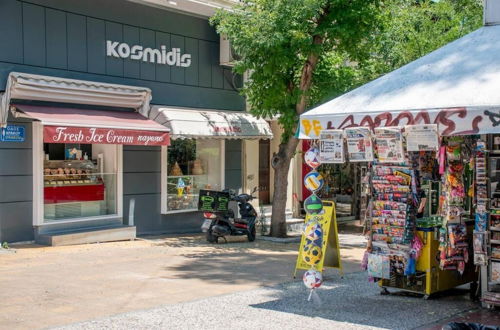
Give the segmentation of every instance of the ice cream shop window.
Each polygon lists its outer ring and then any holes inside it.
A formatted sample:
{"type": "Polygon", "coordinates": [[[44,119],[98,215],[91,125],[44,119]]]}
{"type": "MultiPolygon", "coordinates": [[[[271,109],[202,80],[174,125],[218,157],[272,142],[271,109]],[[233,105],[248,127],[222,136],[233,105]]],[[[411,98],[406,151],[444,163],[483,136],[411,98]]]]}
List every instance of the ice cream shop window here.
{"type": "Polygon", "coordinates": [[[223,186],[221,171],[222,169],[222,156],[221,147],[223,142],[215,139],[179,139],[171,142],[171,145],[166,149],[166,153],[163,157],[166,162],[166,168],[164,167],[166,174],[164,179],[162,208],[164,212],[173,212],[192,211],[197,209],[198,195],[200,189],[206,189],[221,190],[223,186]]]}
{"type": "Polygon", "coordinates": [[[45,222],[113,215],[118,213],[117,208],[117,149],[122,146],[106,144],[80,144],[44,143],[43,175],[43,213],[45,222]]]}

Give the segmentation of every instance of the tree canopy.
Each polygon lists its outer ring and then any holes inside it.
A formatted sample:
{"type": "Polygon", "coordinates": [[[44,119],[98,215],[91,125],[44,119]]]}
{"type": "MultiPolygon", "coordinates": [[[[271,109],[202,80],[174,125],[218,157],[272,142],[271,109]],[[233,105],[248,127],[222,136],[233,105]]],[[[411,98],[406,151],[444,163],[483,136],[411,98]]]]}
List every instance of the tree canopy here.
{"type": "Polygon", "coordinates": [[[231,11],[220,11],[210,20],[221,34],[227,36],[240,59],[234,68],[239,73],[250,72],[250,79],[242,90],[251,106],[251,112],[257,116],[266,117],[280,116],[279,121],[284,130],[284,140],[294,134],[298,120],[297,104],[305,99],[307,108],[332,98],[426,54],[478,28],[482,22],[482,0],[303,0],[244,0],[231,11]],[[318,58],[310,87],[306,92],[300,88],[304,65],[310,54],[317,54],[318,58]]]}

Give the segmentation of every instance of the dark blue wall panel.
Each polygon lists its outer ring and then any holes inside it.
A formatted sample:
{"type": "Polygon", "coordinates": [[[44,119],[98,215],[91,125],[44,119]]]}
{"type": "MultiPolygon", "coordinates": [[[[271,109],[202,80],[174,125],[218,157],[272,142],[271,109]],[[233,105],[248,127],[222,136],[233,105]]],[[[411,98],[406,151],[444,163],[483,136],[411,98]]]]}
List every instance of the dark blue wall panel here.
{"type": "Polygon", "coordinates": [[[106,56],[102,56],[106,54],[105,45],[105,21],[87,17],[87,54],[88,72],[92,73],[105,74],[106,72],[106,56]]]}
{"type": "Polygon", "coordinates": [[[66,15],[67,23],[67,43],[68,47],[67,51],[68,55],[68,70],[87,72],[87,26],[86,17],[69,13],[66,15]]]}
{"type": "MultiPolygon", "coordinates": [[[[154,81],[156,76],[155,69],[155,64],[150,62],[140,61],[140,67],[141,79],[151,80],[154,81]]],[[[144,47],[149,47],[154,48],[156,44],[155,35],[154,31],[145,29],[140,29],[140,44],[144,47]]]]}
{"type": "MultiPolygon", "coordinates": [[[[155,65],[156,69],[156,80],[162,82],[170,82],[171,71],[170,66],[161,64],[157,64],[155,65]]],[[[170,34],[165,33],[161,32],[157,32],[156,35],[156,49],[160,49],[161,46],[165,46],[168,52],[171,49],[170,34]]]]}
{"type": "Polygon", "coordinates": [[[46,66],[46,55],[45,24],[45,11],[44,7],[34,5],[26,3],[23,3],[23,36],[24,58],[24,63],[29,65],[46,66]]]}
{"type": "MultiPolygon", "coordinates": [[[[123,41],[131,45],[136,45],[140,44],[140,35],[139,28],[125,25],[123,27],[123,41]]],[[[124,76],[130,78],[140,78],[140,63],[141,62],[129,59],[124,59],[124,76]]]]}
{"type": "Polygon", "coordinates": [[[198,63],[199,59],[199,53],[198,40],[190,38],[185,38],[185,52],[192,54],[191,59],[191,66],[185,69],[185,83],[189,85],[198,85],[199,75],[198,76],[199,67],[198,63]]]}
{"type": "MultiPolygon", "coordinates": [[[[106,57],[106,73],[109,75],[119,76],[123,76],[124,72],[124,66],[123,59],[107,56],[106,57]]],[[[111,22],[106,22],[105,27],[106,40],[116,41],[123,42],[123,25],[111,22]]]]}
{"type": "Polygon", "coordinates": [[[50,67],[62,69],[67,69],[67,52],[68,48],[67,41],[66,13],[60,11],[51,9],[46,9],[46,44],[47,66],[50,67]]]}
{"type": "Polygon", "coordinates": [[[237,191],[242,188],[242,140],[227,140],[225,143],[225,185],[227,189],[234,189],[237,191]]]}
{"type": "Polygon", "coordinates": [[[4,61],[16,63],[23,63],[23,51],[22,4],[17,1],[0,1],[0,48],[3,48],[0,52],[0,61],[4,61]]]}

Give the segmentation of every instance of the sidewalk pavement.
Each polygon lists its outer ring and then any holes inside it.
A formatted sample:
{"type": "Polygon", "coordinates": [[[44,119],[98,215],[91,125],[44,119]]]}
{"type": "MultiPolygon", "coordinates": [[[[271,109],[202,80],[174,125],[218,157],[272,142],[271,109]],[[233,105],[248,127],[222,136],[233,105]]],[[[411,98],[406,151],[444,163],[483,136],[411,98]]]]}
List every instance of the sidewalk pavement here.
{"type": "MultiPolygon", "coordinates": [[[[0,300],[2,304],[0,311],[0,329],[35,329],[63,325],[116,314],[151,308],[167,304],[175,304],[213,296],[254,289],[291,281],[298,250],[298,243],[281,244],[263,241],[247,242],[245,237],[231,237],[228,244],[213,245],[206,242],[203,236],[162,236],[133,241],[72,246],[48,247],[35,245],[17,246],[8,253],[0,253],[0,300]]],[[[341,251],[345,272],[359,271],[359,264],[363,254],[363,246],[344,246],[341,251]]],[[[360,239],[356,235],[342,236],[347,241],[360,239]]]]}
{"type": "Polygon", "coordinates": [[[412,329],[429,325],[462,312],[472,309],[476,306],[467,299],[467,291],[457,290],[452,294],[435,300],[424,300],[415,296],[399,295],[381,296],[377,285],[368,281],[365,273],[349,273],[343,279],[327,270],[328,280],[316,291],[323,302],[319,305],[307,301],[308,291],[301,282],[286,283],[266,288],[262,288],[172,305],[168,305],[152,309],[118,315],[58,328],[66,330],[93,329],[123,329],[128,328],[169,329],[306,329],[412,329]]]}

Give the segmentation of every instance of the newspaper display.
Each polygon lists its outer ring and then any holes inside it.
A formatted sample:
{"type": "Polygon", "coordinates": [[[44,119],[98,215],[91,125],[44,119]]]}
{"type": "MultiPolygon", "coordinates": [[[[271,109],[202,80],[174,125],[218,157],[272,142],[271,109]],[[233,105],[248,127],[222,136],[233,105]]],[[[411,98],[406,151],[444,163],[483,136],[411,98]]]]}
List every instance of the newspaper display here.
{"type": "Polygon", "coordinates": [[[322,130],[320,133],[320,163],[345,163],[344,154],[344,149],[343,130],[322,130]]]}
{"type": "Polygon", "coordinates": [[[365,127],[355,127],[351,128],[346,128],[344,131],[344,135],[346,139],[348,156],[350,162],[362,162],[373,161],[373,147],[371,137],[371,132],[369,128],[365,127]]]}
{"type": "Polygon", "coordinates": [[[429,124],[425,125],[409,125],[405,126],[406,139],[407,145],[407,151],[437,151],[439,147],[438,130],[437,124],[429,124]]]}
{"type": "Polygon", "coordinates": [[[375,128],[375,145],[379,162],[384,163],[397,163],[404,162],[403,144],[403,140],[401,128],[395,127],[388,127],[386,128],[375,128]]]}

